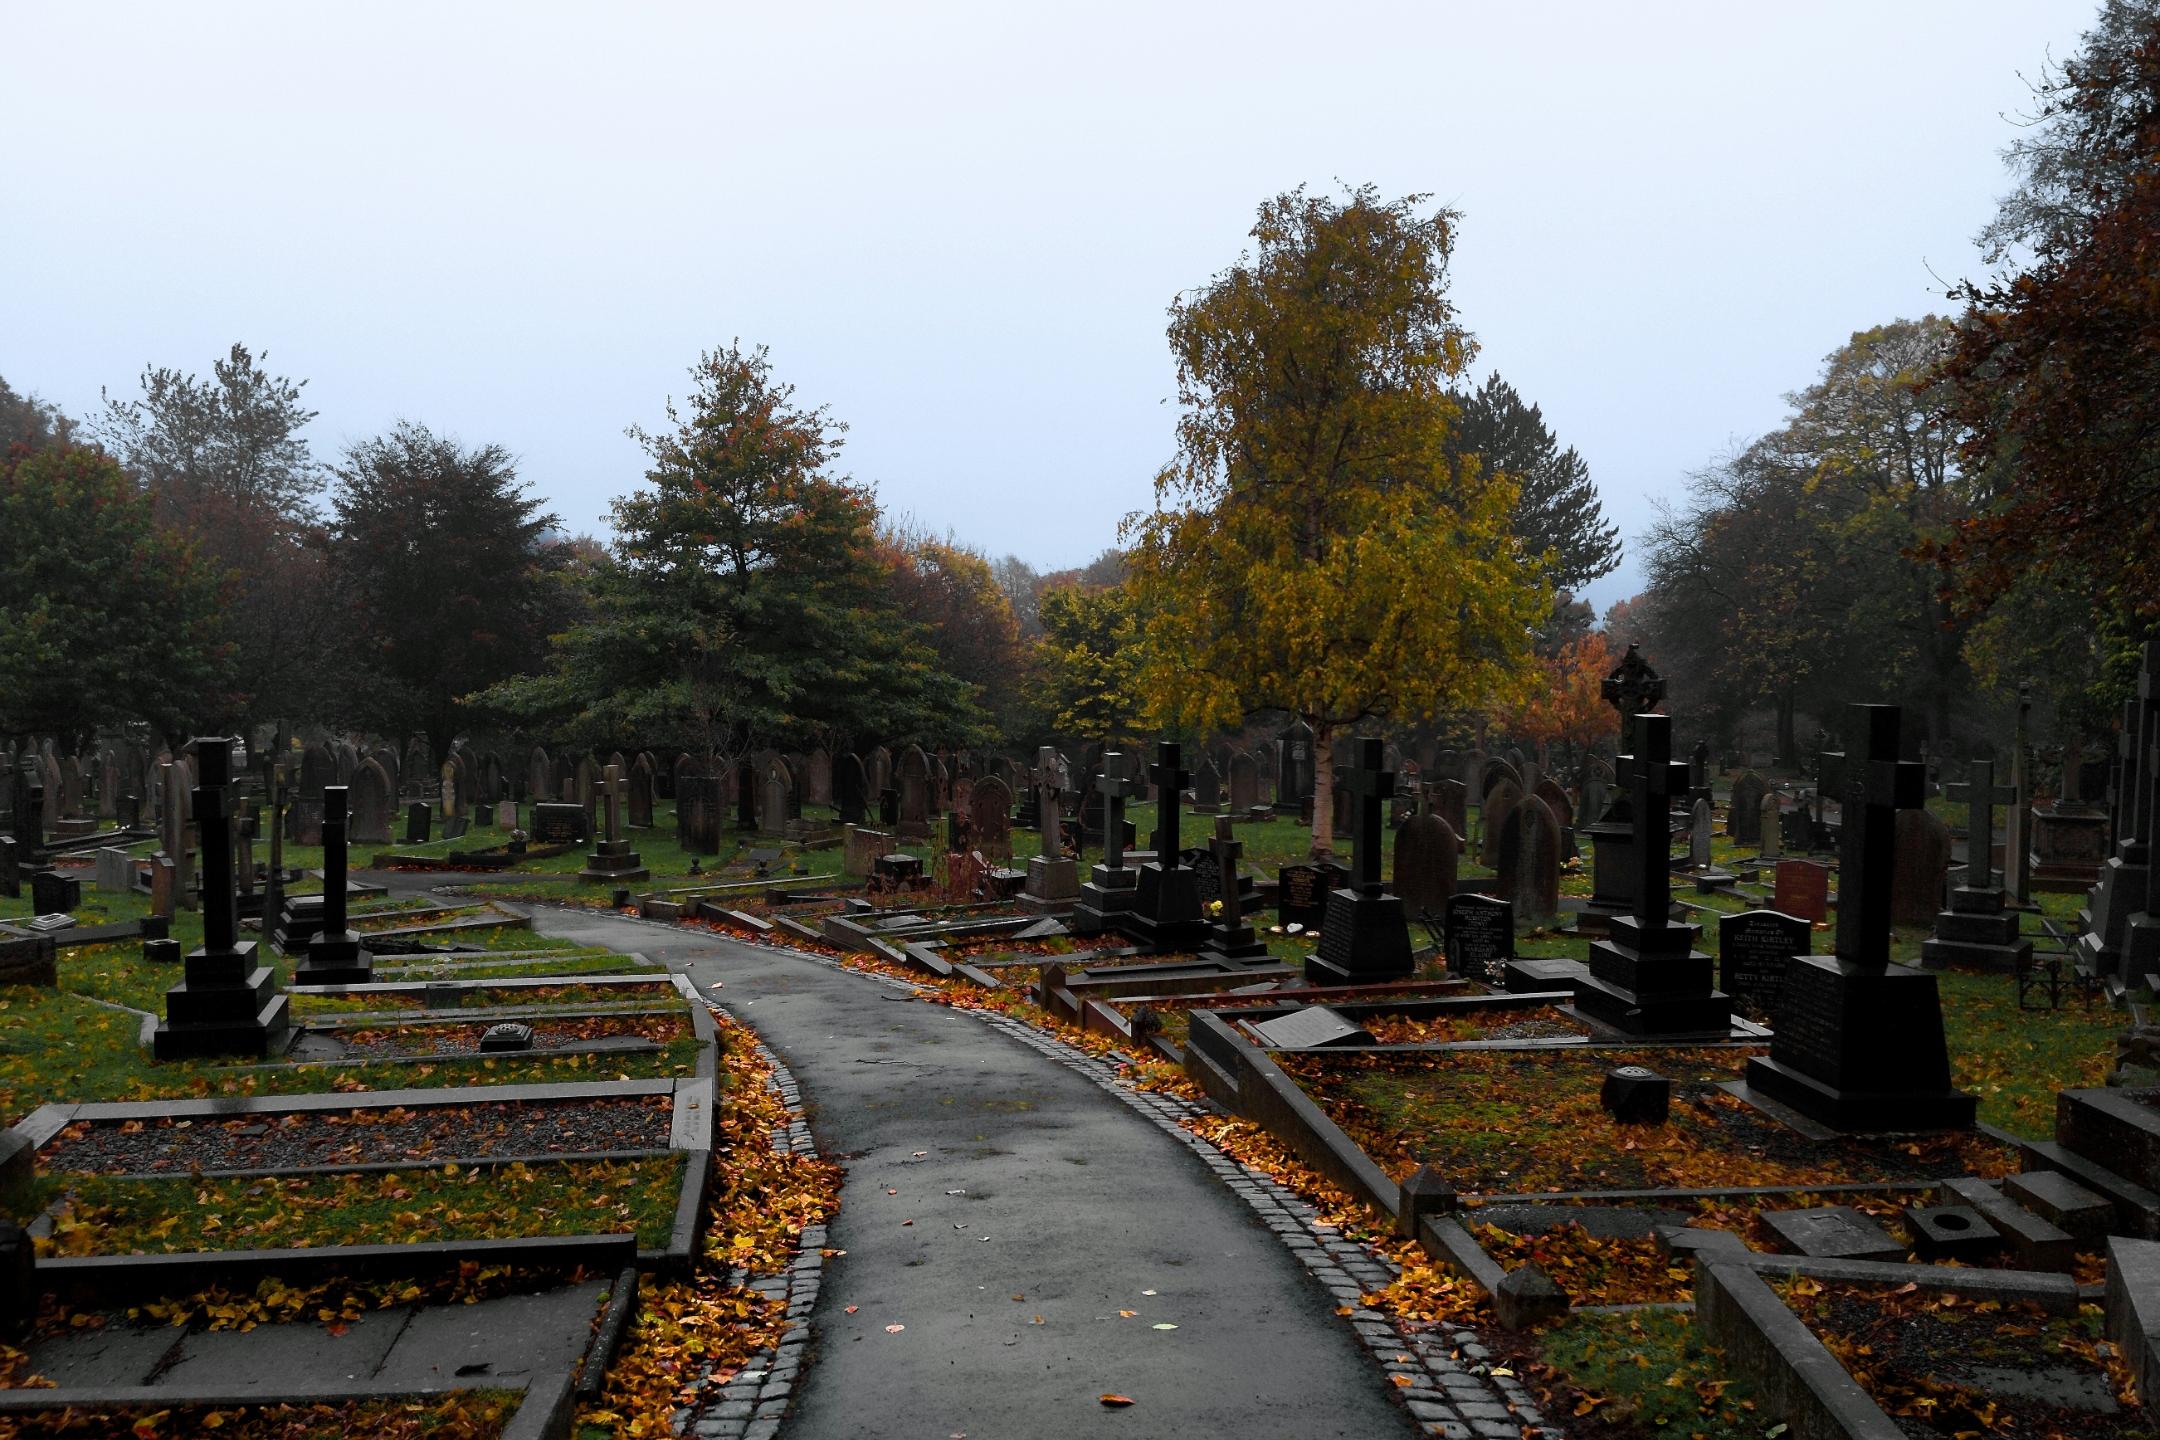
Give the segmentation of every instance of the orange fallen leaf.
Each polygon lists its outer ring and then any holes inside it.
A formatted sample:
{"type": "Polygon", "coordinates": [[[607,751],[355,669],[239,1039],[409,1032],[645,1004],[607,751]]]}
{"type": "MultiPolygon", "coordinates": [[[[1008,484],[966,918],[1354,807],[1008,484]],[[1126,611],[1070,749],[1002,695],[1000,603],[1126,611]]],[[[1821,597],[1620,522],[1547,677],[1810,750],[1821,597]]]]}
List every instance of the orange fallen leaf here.
{"type": "Polygon", "coordinates": [[[1137,1315],[1137,1311],[1126,1309],[1122,1309],[1117,1313],[1124,1318],[1131,1318],[1137,1315]]]}
{"type": "Polygon", "coordinates": [[[852,1305],[845,1306],[845,1313],[849,1314],[853,1314],[858,1312],[860,1306],[852,1305]]]}
{"type": "Polygon", "coordinates": [[[1119,1408],[1130,1406],[1135,1403],[1131,1397],[1113,1393],[1106,1393],[1099,1397],[1100,1403],[1106,1407],[1119,1408]]]}
{"type": "Polygon", "coordinates": [[[895,1334],[903,1332],[906,1327],[902,1324],[897,1323],[888,1325],[884,1328],[887,1334],[895,1334]]]}

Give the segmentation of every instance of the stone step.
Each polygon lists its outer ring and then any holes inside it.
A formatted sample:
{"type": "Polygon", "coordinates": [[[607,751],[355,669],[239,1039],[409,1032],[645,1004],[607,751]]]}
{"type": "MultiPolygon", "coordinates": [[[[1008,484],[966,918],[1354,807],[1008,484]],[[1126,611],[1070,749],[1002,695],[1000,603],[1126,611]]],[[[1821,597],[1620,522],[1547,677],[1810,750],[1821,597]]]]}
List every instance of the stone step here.
{"type": "Polygon", "coordinates": [[[2160,1238],[2160,1195],[2052,1142],[2026,1141],[2020,1143],[2020,1160],[2027,1170],[2055,1170],[2068,1176],[2085,1187],[2105,1196],[2114,1206],[2114,1232],[2145,1239],[2160,1238]]]}
{"type": "Polygon", "coordinates": [[[2021,1268],[2070,1273],[2075,1263],[2077,1241],[2071,1234],[2006,1197],[1993,1183],[1970,1176],[1944,1181],[1940,1191],[1943,1202],[1969,1205],[2005,1236],[2021,1268]]]}
{"type": "Polygon", "coordinates": [[[2108,1198],[2080,1184],[2060,1171],[2044,1170],[2009,1175],[2003,1182],[2004,1192],[2021,1205],[2080,1240],[2095,1241],[2106,1235],[2114,1218],[2114,1204],[2108,1198]]]}

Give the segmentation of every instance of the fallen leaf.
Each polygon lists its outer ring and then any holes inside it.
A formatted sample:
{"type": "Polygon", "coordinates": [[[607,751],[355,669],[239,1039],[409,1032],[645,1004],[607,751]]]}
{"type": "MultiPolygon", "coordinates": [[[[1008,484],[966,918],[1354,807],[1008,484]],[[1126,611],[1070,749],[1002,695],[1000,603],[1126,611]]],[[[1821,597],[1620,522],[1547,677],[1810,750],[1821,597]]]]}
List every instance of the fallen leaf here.
{"type": "Polygon", "coordinates": [[[1122,1309],[1117,1313],[1124,1318],[1131,1318],[1137,1315],[1137,1311],[1126,1309],[1122,1309]]]}
{"type": "Polygon", "coordinates": [[[905,1328],[904,1324],[895,1323],[889,1324],[884,1328],[887,1334],[895,1334],[903,1332],[905,1328]]]}
{"type": "Polygon", "coordinates": [[[849,1305],[845,1307],[845,1313],[850,1314],[854,1314],[858,1312],[860,1306],[854,1305],[849,1305]]]}
{"type": "Polygon", "coordinates": [[[1106,1393],[1099,1397],[1100,1403],[1106,1407],[1119,1408],[1130,1406],[1135,1403],[1130,1397],[1112,1393],[1106,1393]]]}
{"type": "Polygon", "coordinates": [[[928,1151],[917,1151],[912,1153],[912,1158],[919,1159],[926,1158],[928,1151]]]}
{"type": "Polygon", "coordinates": [[[1158,1331],[1172,1331],[1180,1328],[1174,1323],[1165,1323],[1156,1323],[1151,1328],[1158,1331]]]}

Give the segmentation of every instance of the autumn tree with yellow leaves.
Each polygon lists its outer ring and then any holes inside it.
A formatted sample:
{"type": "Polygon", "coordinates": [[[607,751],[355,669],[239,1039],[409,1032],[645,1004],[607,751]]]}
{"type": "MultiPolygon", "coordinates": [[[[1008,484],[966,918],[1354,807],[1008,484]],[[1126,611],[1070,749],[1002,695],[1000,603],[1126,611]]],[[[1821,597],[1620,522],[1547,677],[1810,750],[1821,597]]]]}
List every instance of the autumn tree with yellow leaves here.
{"type": "Polygon", "coordinates": [[[1155,510],[1128,518],[1130,582],[1144,625],[1141,688],[1154,722],[1195,728],[1230,727],[1263,708],[1292,711],[1311,727],[1318,757],[1312,850],[1330,850],[1330,746],[1337,733],[1367,718],[1426,719],[1441,711],[1511,702],[1528,681],[1532,633],[1550,609],[1550,588],[1510,533],[1514,484],[1451,452],[1446,440],[1458,409],[1448,392],[1475,352],[1445,293],[1456,216],[1416,195],[1385,203],[1369,185],[1332,199],[1294,190],[1263,203],[1252,236],[1257,250],[1172,305],[1168,335],[1178,363],[1178,455],[1157,475],[1155,510]]]}

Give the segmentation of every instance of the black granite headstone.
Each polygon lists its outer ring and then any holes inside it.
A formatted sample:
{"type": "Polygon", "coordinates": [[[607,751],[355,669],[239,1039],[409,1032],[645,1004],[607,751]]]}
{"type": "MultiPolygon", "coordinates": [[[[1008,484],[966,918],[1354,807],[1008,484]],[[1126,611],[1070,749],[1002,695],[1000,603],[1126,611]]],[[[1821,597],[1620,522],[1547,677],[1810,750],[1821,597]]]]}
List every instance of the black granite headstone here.
{"type": "Polygon", "coordinates": [[[1807,920],[1766,909],[1722,916],[1719,922],[1719,988],[1747,1002],[1762,1013],[1774,1013],[1792,956],[1810,953],[1813,929],[1807,920]]]}
{"type": "Polygon", "coordinates": [[[1505,900],[1477,894],[1458,894],[1449,900],[1442,932],[1449,973],[1478,980],[1497,980],[1506,962],[1514,957],[1514,906],[1505,900]]]}

